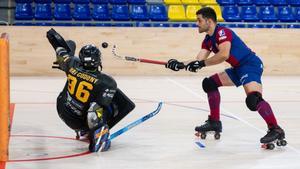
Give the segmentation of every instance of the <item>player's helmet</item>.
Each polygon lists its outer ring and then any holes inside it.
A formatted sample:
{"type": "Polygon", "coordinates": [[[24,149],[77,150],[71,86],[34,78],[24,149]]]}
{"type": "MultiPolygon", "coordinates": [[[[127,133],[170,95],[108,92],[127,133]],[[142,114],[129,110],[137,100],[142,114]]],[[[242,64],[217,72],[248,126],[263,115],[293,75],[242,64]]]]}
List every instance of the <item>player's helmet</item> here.
{"type": "Polygon", "coordinates": [[[99,66],[102,67],[101,62],[101,53],[99,49],[94,45],[90,44],[82,47],[79,53],[79,57],[82,64],[85,69],[92,70],[97,69],[99,66]]]}

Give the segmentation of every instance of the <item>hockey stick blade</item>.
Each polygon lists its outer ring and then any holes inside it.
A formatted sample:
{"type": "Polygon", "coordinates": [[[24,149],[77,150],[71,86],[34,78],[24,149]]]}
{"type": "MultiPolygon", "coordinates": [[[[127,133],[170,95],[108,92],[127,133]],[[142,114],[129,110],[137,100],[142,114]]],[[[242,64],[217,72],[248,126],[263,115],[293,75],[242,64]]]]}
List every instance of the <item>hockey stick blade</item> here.
{"type": "Polygon", "coordinates": [[[159,102],[158,106],[155,110],[144,116],[131,123],[117,131],[110,135],[110,140],[112,140],[122,134],[126,132],[136,126],[151,118],[160,112],[162,106],[162,102],[159,102]]]}

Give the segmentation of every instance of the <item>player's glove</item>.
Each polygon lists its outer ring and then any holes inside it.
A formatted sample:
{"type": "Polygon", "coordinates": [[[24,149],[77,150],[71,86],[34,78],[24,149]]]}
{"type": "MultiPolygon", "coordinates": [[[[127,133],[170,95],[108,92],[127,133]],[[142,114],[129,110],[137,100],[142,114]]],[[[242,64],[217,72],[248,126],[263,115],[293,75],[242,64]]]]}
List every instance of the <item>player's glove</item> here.
{"type": "Polygon", "coordinates": [[[179,71],[180,69],[184,69],[185,66],[183,62],[180,62],[175,59],[170,59],[165,66],[165,67],[170,69],[174,71],[179,71]]]}
{"type": "Polygon", "coordinates": [[[202,69],[201,68],[206,66],[204,60],[199,61],[197,60],[195,61],[193,61],[186,65],[185,69],[191,72],[197,72],[198,69],[202,69]]]}

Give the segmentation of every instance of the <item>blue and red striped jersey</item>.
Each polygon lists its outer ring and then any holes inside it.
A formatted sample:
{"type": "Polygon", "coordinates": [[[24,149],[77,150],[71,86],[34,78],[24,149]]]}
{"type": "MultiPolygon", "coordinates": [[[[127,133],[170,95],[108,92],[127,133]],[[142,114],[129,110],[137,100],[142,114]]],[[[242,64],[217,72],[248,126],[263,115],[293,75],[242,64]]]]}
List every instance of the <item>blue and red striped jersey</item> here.
{"type": "Polygon", "coordinates": [[[221,26],[217,25],[215,29],[214,33],[212,36],[206,35],[205,38],[202,43],[202,48],[210,51],[216,53],[219,51],[218,48],[219,45],[224,42],[227,41],[231,42],[230,56],[229,57],[226,61],[234,67],[236,67],[247,61],[251,57],[255,56],[255,53],[250,50],[247,46],[231,29],[221,26]]]}

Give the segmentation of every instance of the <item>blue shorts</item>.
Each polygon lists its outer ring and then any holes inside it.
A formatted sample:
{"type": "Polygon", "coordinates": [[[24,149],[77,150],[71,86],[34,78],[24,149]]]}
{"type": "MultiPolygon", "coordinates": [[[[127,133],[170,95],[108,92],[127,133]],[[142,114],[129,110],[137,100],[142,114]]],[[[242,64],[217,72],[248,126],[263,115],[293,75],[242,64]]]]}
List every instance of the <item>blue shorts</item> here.
{"type": "Polygon", "coordinates": [[[252,57],[246,62],[239,66],[226,69],[225,71],[228,75],[232,81],[237,87],[254,81],[261,84],[261,78],[263,71],[263,64],[261,60],[256,56],[255,55],[252,57]]]}

